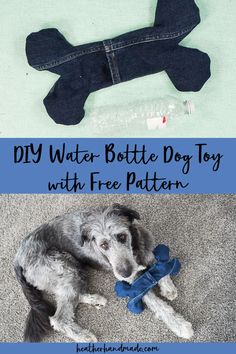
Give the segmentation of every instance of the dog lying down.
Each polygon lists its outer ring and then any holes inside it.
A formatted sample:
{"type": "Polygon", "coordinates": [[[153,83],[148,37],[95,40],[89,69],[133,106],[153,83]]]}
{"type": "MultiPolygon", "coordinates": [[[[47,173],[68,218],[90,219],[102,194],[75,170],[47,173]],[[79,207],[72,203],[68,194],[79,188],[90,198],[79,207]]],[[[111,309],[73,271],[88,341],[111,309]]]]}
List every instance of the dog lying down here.
{"type": "MultiPolygon", "coordinates": [[[[140,217],[137,211],[133,210],[115,203],[113,206],[84,212],[76,212],[57,217],[48,223],[44,224],[29,235],[23,240],[15,258],[15,270],[17,278],[31,307],[26,323],[24,340],[30,342],[38,342],[53,329],[62,333],[74,341],[79,342],[93,342],[98,341],[94,334],[85,329],[81,328],[75,319],[75,311],[78,304],[83,303],[95,306],[99,308],[106,305],[106,299],[99,295],[86,293],[86,270],[88,266],[99,268],[112,271],[117,279],[132,282],[140,271],[155,262],[153,254],[153,236],[138,221],[140,217]],[[45,294],[52,296],[55,300],[55,306],[45,299],[45,294]]],[[[160,319],[179,337],[187,339],[191,338],[193,334],[192,326],[180,315],[175,313],[171,306],[161,299],[151,290],[144,296],[143,301],[148,308],[160,319]]],[[[174,300],[177,296],[177,290],[168,275],[159,281],[161,295],[169,300],[174,300]]]]}

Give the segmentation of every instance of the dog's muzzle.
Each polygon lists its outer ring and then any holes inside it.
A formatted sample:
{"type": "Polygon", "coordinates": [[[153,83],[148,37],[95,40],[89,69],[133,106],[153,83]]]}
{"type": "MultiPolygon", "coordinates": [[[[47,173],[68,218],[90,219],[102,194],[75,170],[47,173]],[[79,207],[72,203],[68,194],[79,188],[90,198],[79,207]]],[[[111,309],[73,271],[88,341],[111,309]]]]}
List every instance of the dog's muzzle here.
{"type": "Polygon", "coordinates": [[[134,269],[133,268],[132,264],[127,260],[125,260],[122,264],[117,267],[116,268],[117,273],[124,278],[129,278],[132,274],[134,269]]]}

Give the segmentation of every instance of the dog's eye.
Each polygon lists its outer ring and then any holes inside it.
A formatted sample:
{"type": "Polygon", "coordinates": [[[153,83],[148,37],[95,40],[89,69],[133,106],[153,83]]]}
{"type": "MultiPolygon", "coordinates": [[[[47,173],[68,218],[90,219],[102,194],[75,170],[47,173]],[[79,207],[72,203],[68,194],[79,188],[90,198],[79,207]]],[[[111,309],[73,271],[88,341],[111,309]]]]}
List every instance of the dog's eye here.
{"type": "Polygon", "coordinates": [[[123,233],[117,235],[117,240],[122,243],[125,243],[127,239],[127,235],[123,233]]]}
{"type": "Polygon", "coordinates": [[[104,241],[101,245],[100,243],[100,247],[104,250],[105,250],[105,251],[109,249],[109,245],[108,242],[104,241]]]}

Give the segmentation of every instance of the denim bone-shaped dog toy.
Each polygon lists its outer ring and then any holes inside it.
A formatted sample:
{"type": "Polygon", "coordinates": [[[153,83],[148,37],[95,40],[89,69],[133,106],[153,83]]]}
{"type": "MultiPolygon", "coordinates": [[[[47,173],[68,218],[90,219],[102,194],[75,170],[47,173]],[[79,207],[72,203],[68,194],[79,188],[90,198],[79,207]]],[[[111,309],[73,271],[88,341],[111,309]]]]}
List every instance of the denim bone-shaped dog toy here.
{"type": "Polygon", "coordinates": [[[129,297],[130,299],[127,305],[127,307],[132,313],[136,314],[140,314],[144,309],[144,305],[142,299],[146,293],[157,285],[160,279],[168,275],[177,275],[181,267],[179,260],[175,258],[172,260],[169,259],[169,248],[164,245],[158,245],[153,252],[157,263],[156,263],[150,267],[139,277],[131,284],[124,281],[117,281],[115,287],[115,291],[118,297],[129,297]]]}
{"type": "Polygon", "coordinates": [[[210,76],[210,60],[208,55],[198,50],[184,47],[178,44],[200,23],[199,9],[193,0],[158,0],[154,25],[127,33],[112,39],[76,46],[70,45],[57,29],[50,28],[28,35],[26,43],[26,52],[29,64],[37,70],[48,70],[61,76],[43,101],[48,113],[56,123],[70,125],[79,123],[84,116],[84,104],[90,93],[109,86],[147,75],[165,71],[176,88],[181,91],[199,91],[210,76]]]}

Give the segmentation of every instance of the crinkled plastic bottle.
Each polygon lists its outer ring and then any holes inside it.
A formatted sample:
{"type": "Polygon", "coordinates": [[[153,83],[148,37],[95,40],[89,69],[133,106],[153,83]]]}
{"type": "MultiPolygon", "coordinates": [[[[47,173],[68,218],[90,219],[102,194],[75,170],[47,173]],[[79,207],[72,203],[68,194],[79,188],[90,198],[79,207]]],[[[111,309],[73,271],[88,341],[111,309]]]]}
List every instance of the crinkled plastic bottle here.
{"type": "Polygon", "coordinates": [[[192,101],[182,101],[174,97],[167,96],[154,100],[148,100],[135,102],[131,104],[119,106],[111,106],[101,107],[92,112],[89,117],[90,122],[96,127],[96,131],[99,135],[104,134],[116,134],[120,129],[121,131],[128,130],[135,130],[139,131],[146,130],[156,130],[165,128],[170,120],[183,117],[191,114],[196,110],[192,101]]]}

